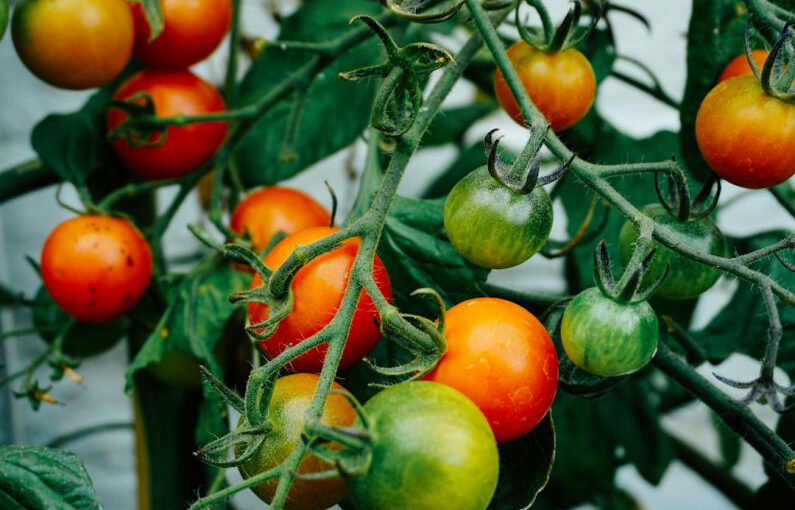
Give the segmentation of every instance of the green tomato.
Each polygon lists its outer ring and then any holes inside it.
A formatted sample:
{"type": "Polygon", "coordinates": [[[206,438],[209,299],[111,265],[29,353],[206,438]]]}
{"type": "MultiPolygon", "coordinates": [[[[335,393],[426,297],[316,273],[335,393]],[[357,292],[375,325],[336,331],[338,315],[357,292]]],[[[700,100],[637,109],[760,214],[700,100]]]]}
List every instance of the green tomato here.
{"type": "Polygon", "coordinates": [[[552,204],[549,196],[541,186],[526,194],[517,193],[494,179],[489,173],[487,167],[483,166],[474,171],[458,182],[447,197],[444,209],[444,225],[451,243],[464,258],[480,266],[493,269],[513,267],[527,260],[544,246],[550,234],[553,218],[552,204]]]}
{"type": "Polygon", "coordinates": [[[659,334],[658,320],[652,307],[645,301],[634,303],[620,303],[606,296],[597,288],[590,288],[580,293],[569,303],[564,312],[561,327],[561,339],[565,351],[573,363],[582,369],[594,375],[609,377],[624,375],[640,370],[650,361],[657,349],[659,334]]]}
{"type": "MultiPolygon", "coordinates": [[[[655,293],[656,297],[678,300],[689,299],[696,297],[713,286],[721,275],[720,271],[687,258],[660,244],[655,242],[656,253],[643,281],[644,285],[649,285],[661,277],[667,264],[669,270],[666,280],[655,293]]],[[[713,220],[707,217],[701,219],[683,222],[674,217],[662,205],[654,204],[643,208],[642,212],[661,224],[677,232],[685,241],[686,245],[692,249],[718,256],[726,256],[728,250],[725,238],[713,220]]],[[[622,228],[619,239],[621,262],[626,265],[631,259],[635,243],[640,235],[634,224],[627,222],[622,228]]]]}
{"type": "Polygon", "coordinates": [[[475,405],[464,395],[445,385],[427,381],[416,381],[393,386],[377,394],[364,407],[376,440],[372,455],[372,463],[365,474],[347,479],[351,497],[358,510],[483,510],[487,508],[497,486],[499,463],[496,441],[487,420],[475,405]]]}

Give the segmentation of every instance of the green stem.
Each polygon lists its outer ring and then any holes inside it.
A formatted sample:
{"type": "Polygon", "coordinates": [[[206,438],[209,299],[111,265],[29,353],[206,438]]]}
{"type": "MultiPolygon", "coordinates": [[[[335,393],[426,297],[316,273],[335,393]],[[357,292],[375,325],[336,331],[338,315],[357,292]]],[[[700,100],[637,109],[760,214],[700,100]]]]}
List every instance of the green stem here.
{"type": "Polygon", "coordinates": [[[232,16],[229,40],[229,53],[225,79],[225,93],[227,105],[235,105],[237,98],[237,74],[239,61],[240,37],[240,22],[242,7],[242,0],[232,0],[232,16]]]}
{"type": "Polygon", "coordinates": [[[0,204],[24,194],[58,183],[61,179],[52,168],[45,165],[38,159],[34,159],[14,166],[0,173],[0,204]]]}
{"type": "Polygon", "coordinates": [[[615,70],[610,74],[617,79],[645,93],[666,105],[678,110],[681,106],[679,102],[666,93],[661,87],[650,85],[620,71],[615,70]]]}

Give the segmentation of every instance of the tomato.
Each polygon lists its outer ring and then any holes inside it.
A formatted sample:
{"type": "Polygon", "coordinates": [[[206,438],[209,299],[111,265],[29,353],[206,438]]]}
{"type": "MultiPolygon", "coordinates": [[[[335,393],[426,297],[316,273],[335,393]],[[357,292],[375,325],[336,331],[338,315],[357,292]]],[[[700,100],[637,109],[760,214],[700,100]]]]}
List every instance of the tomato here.
{"type": "Polygon", "coordinates": [[[564,312],[561,327],[561,338],[564,349],[573,363],[591,374],[608,377],[624,375],[637,371],[646,366],[656,352],[659,335],[659,328],[655,312],[646,300],[635,303],[620,303],[606,296],[597,288],[590,288],[580,293],[569,303],[564,312]]]}
{"type": "MultiPolygon", "coordinates": [[[[577,50],[572,48],[552,53],[548,53],[533,47],[521,39],[512,45],[507,52],[508,57],[516,70],[528,95],[550,124],[553,131],[562,131],[574,125],[586,115],[592,106],[596,92],[596,80],[592,66],[585,56],[577,50]]],[[[501,71],[497,69],[494,76],[494,87],[496,96],[501,107],[518,123],[524,125],[524,120],[517,103],[501,71]]]]}
{"type": "Polygon", "coordinates": [[[696,137],[699,148],[710,167],[720,177],[738,186],[754,189],[771,187],[787,180],[795,174],[795,120],[795,105],[767,95],[756,78],[752,76],[745,76],[719,83],[704,99],[699,109],[696,120],[696,137]]]}
{"type": "MultiPolygon", "coordinates": [[[[688,299],[696,297],[713,286],[721,275],[720,271],[701,264],[677,253],[663,245],[655,242],[656,252],[644,279],[644,284],[648,285],[658,280],[663,274],[667,265],[669,269],[666,279],[656,292],[655,296],[673,300],[688,299]]],[[[642,212],[661,224],[676,232],[691,249],[717,256],[726,256],[728,249],[725,237],[711,218],[705,218],[683,222],[674,217],[662,205],[655,204],[643,207],[642,212]]],[[[621,262],[626,265],[631,258],[639,234],[637,228],[628,220],[621,229],[619,240],[621,262]]]]}
{"type": "Polygon", "coordinates": [[[513,267],[527,260],[541,249],[548,239],[552,227],[553,211],[550,197],[542,187],[537,187],[527,194],[519,194],[491,177],[487,168],[483,166],[472,172],[457,183],[446,199],[444,210],[444,225],[449,239],[458,252],[469,261],[484,267],[493,269],[513,267]]]}
{"type": "Polygon", "coordinates": [[[156,39],[150,41],[151,33],[143,9],[139,3],[132,3],[131,7],[135,26],[135,39],[134,56],[139,60],[153,67],[177,69],[186,68],[208,57],[221,43],[229,29],[232,15],[232,0],[160,0],[164,23],[163,30],[156,39]]]}
{"type": "Polygon", "coordinates": [[[126,220],[109,216],[85,215],[65,221],[54,229],[44,244],[41,257],[41,274],[46,288],[55,302],[69,314],[83,322],[97,323],[110,321],[123,315],[135,306],[148,286],[152,273],[152,255],[149,246],[141,233],[126,220]]]}
{"type": "MultiPolygon", "coordinates": [[[[226,134],[227,126],[225,122],[204,122],[168,127],[166,140],[159,146],[132,147],[126,140],[119,138],[113,142],[113,148],[125,165],[141,177],[152,180],[174,178],[190,173],[211,157],[223,142],[226,134]]],[[[121,85],[113,99],[124,100],[136,94],[145,92],[152,97],[157,117],[169,117],[180,114],[189,115],[199,115],[225,111],[224,100],[213,86],[188,71],[167,71],[145,70],[133,76],[121,85]]],[[[110,108],[107,117],[108,132],[122,124],[128,117],[127,113],[117,108],[110,108]]],[[[153,134],[152,141],[158,140],[158,136],[153,134]]]]}
{"type": "MultiPolygon", "coordinates": [[[[318,383],[318,375],[299,373],[279,378],[276,382],[268,412],[273,429],[252,457],[239,466],[239,470],[244,479],[274,468],[287,458],[301,438],[305,419],[318,383]]],[[[345,498],[347,491],[345,481],[338,477],[324,480],[305,480],[299,476],[295,479],[288,495],[285,510],[323,510],[333,506],[345,498]]],[[[356,411],[343,395],[331,394],[328,398],[320,421],[328,426],[345,427],[352,426],[356,419],[356,411]]],[[[331,470],[334,466],[308,453],[301,462],[297,472],[304,475],[331,470]]],[[[269,504],[275,493],[279,479],[273,479],[251,488],[262,501],[269,504]]],[[[332,387],[338,390],[345,390],[335,382],[332,387]]],[[[240,425],[245,426],[245,421],[241,418],[240,425]]]]}
{"type": "Polygon", "coordinates": [[[552,340],[544,327],[530,312],[511,302],[496,298],[475,298],[460,303],[446,312],[444,335],[449,348],[434,369],[425,379],[453,387],[474,401],[487,418],[498,442],[507,442],[524,435],[534,428],[549,411],[556,393],[558,378],[558,358],[552,340]]]}
{"type": "Polygon", "coordinates": [[[29,70],[39,78],[56,87],[79,90],[103,86],[118,76],[125,67],[132,53],[134,38],[133,22],[125,0],[24,0],[16,5],[12,22],[12,38],[19,57],[29,70]]]}
{"type": "MultiPolygon", "coordinates": [[[[360,244],[358,239],[349,239],[339,248],[314,259],[297,272],[292,283],[294,299],[293,309],[270,338],[259,342],[259,346],[267,356],[273,358],[289,347],[297,344],[323,329],[335,315],[341,303],[348,281],[350,271],[360,244]]],[[[380,332],[374,321],[377,317],[377,311],[370,297],[362,290],[353,316],[349,334],[340,364],[341,371],[357,363],[373,349],[380,337],[380,332]]],[[[266,265],[274,271],[286,260],[296,247],[307,245],[333,234],[338,229],[330,227],[313,227],[288,236],[277,244],[264,259],[266,265]]],[[[301,355],[289,364],[290,371],[317,372],[321,370],[327,348],[324,344],[301,355]]],[[[391,299],[391,288],[385,268],[379,257],[375,256],[373,267],[374,278],[378,287],[387,299],[391,299]]],[[[249,320],[253,325],[268,318],[268,306],[260,303],[250,303],[248,308],[249,320]]],[[[252,288],[262,284],[260,276],[256,274],[251,284],[252,288]]]]}
{"type": "Polygon", "coordinates": [[[379,393],[364,405],[364,409],[376,440],[369,469],[365,474],[349,478],[348,485],[353,502],[358,510],[486,510],[496,488],[499,469],[498,449],[488,423],[475,405],[460,393],[446,386],[426,381],[416,381],[393,386],[379,393]]]}
{"type": "Polygon", "coordinates": [[[232,230],[241,235],[247,231],[251,238],[255,250],[261,252],[267,248],[272,237],[279,232],[283,232],[288,235],[310,227],[330,226],[331,218],[329,212],[310,196],[298,190],[277,186],[262,188],[250,194],[239,203],[232,214],[230,224],[232,230]]]}
{"type": "MultiPolygon", "coordinates": [[[[731,60],[727,66],[726,66],[718,79],[719,83],[735,77],[750,75],[753,75],[753,70],[748,62],[747,56],[743,54],[731,60]]],[[[752,59],[760,70],[762,69],[769,54],[767,50],[760,50],[752,50],[752,59]]]]}

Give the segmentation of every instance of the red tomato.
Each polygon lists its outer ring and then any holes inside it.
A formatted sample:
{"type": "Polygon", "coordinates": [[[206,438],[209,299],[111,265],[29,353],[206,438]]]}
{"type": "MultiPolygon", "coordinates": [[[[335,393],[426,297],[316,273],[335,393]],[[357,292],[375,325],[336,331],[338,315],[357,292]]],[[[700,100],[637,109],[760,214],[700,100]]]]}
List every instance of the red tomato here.
{"type": "Polygon", "coordinates": [[[134,57],[153,67],[177,69],[186,68],[208,57],[221,43],[229,29],[232,13],[232,0],[161,0],[161,8],[164,20],[164,29],[155,40],[150,41],[150,30],[143,10],[139,3],[131,4],[135,28],[135,40],[134,57]]]}
{"type": "MultiPolygon", "coordinates": [[[[113,142],[114,151],[129,169],[144,178],[154,180],[178,177],[190,173],[211,157],[224,140],[227,128],[226,122],[189,123],[183,126],[169,126],[165,142],[158,146],[133,147],[125,140],[120,138],[113,142]]],[[[189,115],[199,115],[225,111],[224,100],[213,86],[188,71],[167,71],[145,70],[133,76],[123,83],[114,95],[114,99],[123,100],[143,91],[152,97],[157,117],[169,117],[180,114],[189,115]]],[[[128,117],[127,113],[117,108],[110,108],[107,117],[108,132],[122,124],[128,117]]],[[[158,137],[153,134],[152,141],[156,141],[158,137]]]]}
{"type": "Polygon", "coordinates": [[[230,225],[232,230],[241,235],[247,231],[250,236],[256,251],[261,252],[267,247],[272,237],[280,231],[288,235],[310,227],[330,226],[331,218],[329,212],[310,196],[298,190],[277,186],[262,188],[250,194],[238,204],[231,217],[230,225]]]}
{"type": "MultiPolygon", "coordinates": [[[[547,53],[535,48],[520,39],[508,49],[507,54],[531,100],[548,121],[553,131],[562,131],[575,124],[587,114],[593,103],[596,91],[596,80],[592,66],[585,56],[577,50],[571,48],[559,52],[547,53]]],[[[518,123],[524,125],[524,120],[518,105],[501,71],[497,69],[494,76],[495,94],[502,108],[518,123]]]]}
{"type": "Polygon", "coordinates": [[[696,137],[699,148],[710,167],[720,177],[736,185],[752,189],[767,188],[781,183],[795,175],[795,105],[767,96],[755,76],[742,76],[720,83],[705,97],[699,109],[696,120],[696,137]]]}
{"type": "MultiPolygon", "coordinates": [[[[336,314],[348,283],[349,274],[360,244],[359,239],[349,239],[339,248],[314,259],[297,272],[292,283],[294,298],[293,310],[280,324],[273,336],[258,343],[264,353],[272,359],[283,351],[322,330],[336,314]]],[[[349,368],[360,361],[374,348],[380,337],[380,332],[374,321],[377,317],[377,311],[370,297],[362,291],[357,304],[344,352],[340,364],[340,370],[349,368]]],[[[339,230],[332,227],[312,227],[288,236],[276,245],[264,259],[266,265],[274,271],[286,260],[296,247],[308,245],[332,234],[339,230]]],[[[291,362],[288,368],[296,372],[320,372],[324,360],[327,345],[322,345],[303,354],[291,362]]],[[[375,256],[373,274],[378,287],[387,299],[391,300],[391,288],[385,268],[379,257],[375,256]]],[[[260,303],[250,303],[248,310],[249,319],[252,324],[268,319],[268,306],[260,303]]],[[[262,284],[260,276],[256,274],[251,284],[252,288],[262,284]]]]}
{"type": "Polygon", "coordinates": [[[148,286],[152,273],[152,256],[149,246],[141,233],[126,220],[109,216],[85,215],[65,221],[55,228],[44,244],[41,257],[41,274],[46,288],[55,302],[68,313],[83,322],[97,323],[110,321],[123,315],[135,306],[148,286]]]}
{"type": "MultiPolygon", "coordinates": [[[[718,80],[719,83],[738,76],[753,75],[753,71],[749,63],[745,54],[743,54],[730,61],[721,74],[718,80]]],[[[761,71],[769,54],[768,50],[752,50],[752,57],[757,66],[761,71]]]]}
{"type": "Polygon", "coordinates": [[[433,371],[425,379],[448,385],[468,396],[481,410],[489,421],[498,442],[507,442],[524,435],[534,428],[549,411],[556,393],[559,369],[557,353],[550,337],[543,325],[527,310],[511,302],[496,298],[477,298],[462,302],[447,311],[445,318],[445,336],[449,348],[433,371]]]}
{"type": "Polygon", "coordinates": [[[85,89],[103,86],[118,76],[126,65],[132,53],[134,36],[132,19],[124,0],[25,0],[17,4],[12,23],[13,42],[21,60],[36,76],[54,86],[69,89],[85,89]]]}

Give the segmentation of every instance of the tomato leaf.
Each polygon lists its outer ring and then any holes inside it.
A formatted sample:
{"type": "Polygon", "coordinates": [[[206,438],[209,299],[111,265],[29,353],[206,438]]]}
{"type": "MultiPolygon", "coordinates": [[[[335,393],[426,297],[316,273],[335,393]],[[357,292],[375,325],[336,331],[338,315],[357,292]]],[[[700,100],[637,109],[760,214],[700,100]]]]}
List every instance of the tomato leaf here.
{"type": "Polygon", "coordinates": [[[72,453],[61,450],[39,447],[13,446],[0,446],[0,508],[19,508],[29,510],[45,510],[57,508],[63,510],[100,510],[101,506],[98,501],[91,481],[81,461],[72,453]]]}
{"type": "Polygon", "coordinates": [[[465,134],[475,122],[494,111],[496,104],[493,100],[477,100],[473,104],[441,110],[435,117],[421,141],[421,145],[425,147],[443,145],[449,143],[459,143],[463,138],[465,134]]]}
{"type": "Polygon", "coordinates": [[[164,21],[161,9],[161,0],[132,0],[132,2],[140,4],[145,14],[146,19],[149,26],[150,32],[149,40],[152,41],[156,39],[162,32],[164,28],[164,21]]]}
{"type": "Polygon", "coordinates": [[[537,496],[548,483],[555,456],[555,428],[552,417],[548,415],[530,433],[514,441],[500,445],[499,449],[500,461],[499,481],[496,492],[487,510],[526,510],[532,506],[537,496]]]}
{"type": "MultiPolygon", "coordinates": [[[[369,123],[374,91],[374,81],[351,83],[337,78],[338,73],[382,61],[380,46],[373,40],[368,40],[351,49],[336,59],[316,77],[306,92],[290,157],[286,159],[283,145],[289,115],[295,102],[295,96],[281,102],[260,118],[242,140],[236,154],[242,180],[247,187],[272,184],[291,177],[324,158],[351,144],[369,123]]],[[[327,41],[344,34],[352,29],[348,24],[350,18],[359,14],[378,15],[383,9],[375,2],[360,0],[341,2],[334,0],[315,0],[305,3],[296,13],[283,20],[280,38],[286,40],[327,41]]],[[[241,106],[253,103],[307,62],[310,57],[303,53],[281,49],[277,42],[267,47],[248,72],[241,85],[241,106]]]]}
{"type": "Polygon", "coordinates": [[[485,295],[479,286],[487,279],[488,270],[476,267],[465,261],[448,241],[443,231],[443,200],[417,200],[398,196],[392,205],[385,226],[378,252],[388,270],[396,300],[403,311],[418,310],[433,312],[434,306],[424,300],[409,296],[414,290],[426,287],[437,290],[448,306],[473,297],[485,295]]]}
{"type": "Polygon", "coordinates": [[[2,40],[8,25],[9,17],[9,8],[7,0],[0,0],[0,40],[2,40]]]}

